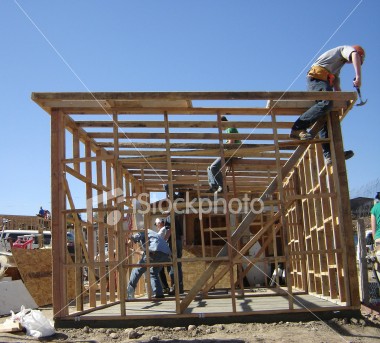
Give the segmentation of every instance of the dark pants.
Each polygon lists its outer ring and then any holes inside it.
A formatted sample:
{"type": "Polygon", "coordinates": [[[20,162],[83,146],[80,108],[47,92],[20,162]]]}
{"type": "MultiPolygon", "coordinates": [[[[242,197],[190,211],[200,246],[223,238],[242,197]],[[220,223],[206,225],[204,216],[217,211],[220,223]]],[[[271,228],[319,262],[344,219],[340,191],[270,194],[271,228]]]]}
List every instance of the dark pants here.
{"type": "Polygon", "coordinates": [[[221,168],[222,168],[221,159],[219,156],[210,166],[209,166],[207,170],[208,176],[208,182],[210,186],[210,188],[214,188],[216,190],[219,186],[223,186],[223,176],[221,168]]]}
{"type": "MultiPolygon", "coordinates": [[[[163,266],[156,266],[154,267],[150,267],[150,277],[152,289],[153,293],[158,296],[162,296],[163,292],[161,284],[159,277],[159,273],[163,266]]],[[[132,270],[130,278],[129,284],[135,289],[139,280],[148,268],[144,266],[136,267],[132,270]]],[[[150,262],[156,263],[157,262],[170,262],[170,257],[166,254],[159,251],[151,252],[149,258],[150,256],[150,262]]],[[[145,253],[139,262],[143,264],[147,263],[147,259],[145,253]]]]}
{"type": "MultiPolygon", "coordinates": [[[[163,267],[160,271],[159,275],[163,288],[169,288],[169,286],[167,280],[165,271],[165,267],[163,267]]],[[[167,270],[169,274],[170,272],[171,267],[169,267],[168,265],[167,270]]]]}
{"type": "MultiPolygon", "coordinates": [[[[311,126],[320,118],[326,115],[331,109],[333,105],[333,101],[323,100],[319,100],[310,108],[300,116],[294,124],[292,129],[297,130],[305,130],[311,126]]],[[[333,89],[330,85],[328,81],[318,80],[313,78],[307,77],[308,91],[333,91],[333,89]]],[[[330,157],[330,147],[329,143],[323,143],[322,146],[323,152],[325,157],[330,157]]],[[[328,138],[327,124],[326,123],[319,133],[321,138],[328,138]]]]}
{"type": "MultiPolygon", "coordinates": [[[[184,289],[183,288],[183,280],[182,263],[180,262],[177,263],[178,274],[179,286],[180,290],[184,289]]],[[[182,240],[178,239],[176,241],[177,254],[177,258],[182,258],[182,240]]],[[[174,284],[174,267],[173,265],[170,269],[169,275],[170,275],[172,287],[174,284]]]]}

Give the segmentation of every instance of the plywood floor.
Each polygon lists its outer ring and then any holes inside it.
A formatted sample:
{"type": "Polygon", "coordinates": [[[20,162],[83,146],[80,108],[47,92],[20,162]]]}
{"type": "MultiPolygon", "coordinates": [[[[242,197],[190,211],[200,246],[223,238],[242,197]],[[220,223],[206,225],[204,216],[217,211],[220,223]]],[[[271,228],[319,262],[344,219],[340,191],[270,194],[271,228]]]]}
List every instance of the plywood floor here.
{"type": "MultiPolygon", "coordinates": [[[[175,297],[167,298],[161,301],[156,300],[152,301],[145,298],[138,299],[126,302],[126,316],[122,316],[120,312],[120,304],[116,304],[102,307],[87,313],[73,313],[70,315],[93,320],[101,319],[114,319],[122,317],[137,318],[147,318],[181,316],[185,317],[226,316],[242,315],[247,314],[282,313],[289,310],[289,297],[285,292],[280,290],[281,295],[271,290],[265,290],[252,292],[246,292],[244,297],[236,297],[236,312],[234,312],[232,299],[216,295],[205,298],[197,297],[182,314],[178,315],[176,311],[175,297]]],[[[289,311],[302,312],[309,312],[342,309],[346,306],[315,296],[299,292],[292,295],[293,303],[293,308],[289,311]]]]}

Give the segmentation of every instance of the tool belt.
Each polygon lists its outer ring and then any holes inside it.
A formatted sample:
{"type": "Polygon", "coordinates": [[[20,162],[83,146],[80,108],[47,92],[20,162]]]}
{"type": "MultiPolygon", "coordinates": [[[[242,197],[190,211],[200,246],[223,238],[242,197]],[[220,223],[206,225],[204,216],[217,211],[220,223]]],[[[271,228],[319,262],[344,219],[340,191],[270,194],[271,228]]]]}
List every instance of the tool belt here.
{"type": "Polygon", "coordinates": [[[308,73],[308,76],[319,80],[328,81],[331,87],[333,85],[335,79],[335,75],[331,73],[326,69],[320,66],[316,65],[312,66],[308,73]]]}

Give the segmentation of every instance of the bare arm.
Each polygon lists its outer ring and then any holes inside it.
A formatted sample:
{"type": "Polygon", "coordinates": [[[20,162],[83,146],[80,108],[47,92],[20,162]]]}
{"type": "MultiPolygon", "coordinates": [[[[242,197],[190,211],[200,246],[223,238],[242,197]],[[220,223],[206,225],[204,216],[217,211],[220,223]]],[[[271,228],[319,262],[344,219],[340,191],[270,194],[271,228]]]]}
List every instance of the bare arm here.
{"type": "Polygon", "coordinates": [[[371,215],[371,226],[373,239],[375,240],[376,224],[376,219],[374,215],[372,213],[371,215]]]}
{"type": "Polygon", "coordinates": [[[355,72],[355,79],[353,82],[354,86],[360,89],[362,81],[361,80],[361,63],[362,61],[360,56],[355,50],[351,55],[352,62],[355,72]]]}
{"type": "Polygon", "coordinates": [[[164,239],[166,240],[164,241],[168,241],[169,237],[171,236],[171,233],[170,229],[167,229],[165,235],[164,239]]]}

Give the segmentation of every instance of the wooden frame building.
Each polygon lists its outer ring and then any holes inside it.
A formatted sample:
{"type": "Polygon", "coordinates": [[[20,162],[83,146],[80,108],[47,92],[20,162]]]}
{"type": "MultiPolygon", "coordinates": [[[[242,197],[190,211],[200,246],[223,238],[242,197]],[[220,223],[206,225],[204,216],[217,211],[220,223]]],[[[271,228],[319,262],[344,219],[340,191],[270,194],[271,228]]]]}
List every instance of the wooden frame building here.
{"type": "Polygon", "coordinates": [[[46,219],[38,216],[37,215],[33,216],[11,215],[4,214],[0,214],[0,222],[4,226],[4,230],[51,230],[50,219],[46,219]]]}
{"type": "MultiPolygon", "coordinates": [[[[137,320],[140,326],[146,321],[158,323],[169,318],[200,320],[207,318],[227,319],[259,317],[263,315],[358,310],[360,305],[347,180],[340,123],[356,101],[355,92],[121,92],[117,93],[32,93],[32,99],[51,116],[52,230],[56,238],[53,242],[53,303],[55,320],[66,325],[91,322],[131,325],[137,320]],[[125,243],[128,230],[142,231],[152,227],[152,220],[168,209],[173,220],[175,211],[168,201],[155,201],[157,192],[162,192],[165,184],[169,184],[169,199],[175,199],[175,194],[185,195],[184,200],[176,203],[178,209],[183,210],[184,238],[184,255],[179,259],[173,244],[173,262],[176,286],[178,282],[177,262],[182,262],[186,293],[152,302],[149,286],[146,296],[143,281],[138,291],[142,295],[134,300],[126,300],[126,287],[131,269],[137,265],[137,258],[125,243]],[[327,119],[330,138],[307,141],[290,140],[288,136],[293,122],[318,99],[334,100],[334,106],[327,119]],[[224,191],[216,197],[208,192],[207,167],[218,157],[222,158],[224,191]],[[72,261],[65,248],[67,217],[77,218],[79,213],[83,220],[75,220],[75,256],[72,261]],[[332,165],[326,167],[322,152],[322,143],[331,143],[332,165]],[[265,275],[259,283],[247,284],[248,274],[254,270],[265,275]],[[68,282],[75,283],[75,297],[69,297],[68,282]],[[241,144],[224,145],[226,139],[241,140],[241,144]],[[228,127],[236,127],[239,133],[224,133],[228,127]],[[285,271],[285,284],[280,277],[279,268],[285,271]],[[224,114],[229,122],[220,120],[224,114]],[[132,225],[124,225],[132,218],[132,225]]],[[[311,132],[315,136],[323,123],[316,123],[311,132]]]]}

